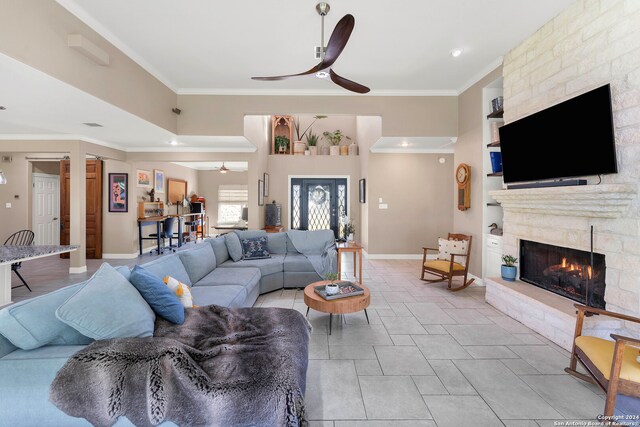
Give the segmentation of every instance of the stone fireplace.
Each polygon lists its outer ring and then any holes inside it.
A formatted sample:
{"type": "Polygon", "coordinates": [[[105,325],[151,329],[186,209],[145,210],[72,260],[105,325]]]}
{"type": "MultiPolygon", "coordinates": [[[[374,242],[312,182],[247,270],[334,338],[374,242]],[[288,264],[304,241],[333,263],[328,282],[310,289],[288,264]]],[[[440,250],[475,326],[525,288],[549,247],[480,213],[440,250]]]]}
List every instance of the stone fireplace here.
{"type": "MultiPolygon", "coordinates": [[[[636,186],[631,184],[603,184],[571,187],[522,189],[494,191],[490,193],[504,208],[503,252],[519,258],[519,274],[522,279],[512,283],[496,278],[485,278],[487,301],[498,309],[566,349],[571,349],[575,324],[575,302],[587,303],[587,294],[591,306],[606,305],[607,310],[638,315],[638,283],[640,275],[640,265],[633,254],[637,245],[640,222],[628,216],[636,196],[636,186]],[[592,241],[591,227],[593,227],[593,262],[591,261],[592,241]],[[530,250],[538,260],[529,260],[530,250]]],[[[626,329],[628,325],[599,316],[587,319],[586,332],[603,338],[626,329]]]]}

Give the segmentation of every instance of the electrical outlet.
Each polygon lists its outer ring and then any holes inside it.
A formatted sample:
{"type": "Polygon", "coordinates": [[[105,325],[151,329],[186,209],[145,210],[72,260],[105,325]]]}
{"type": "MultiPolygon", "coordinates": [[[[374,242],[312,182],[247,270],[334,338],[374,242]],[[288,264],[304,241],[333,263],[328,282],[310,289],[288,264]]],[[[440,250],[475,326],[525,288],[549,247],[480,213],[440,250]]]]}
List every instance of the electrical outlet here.
{"type": "Polygon", "coordinates": [[[6,202],[8,203],[5,203],[5,208],[12,208],[12,204],[10,202],[6,202]]]}
{"type": "Polygon", "coordinates": [[[384,203],[380,203],[382,204],[379,204],[379,209],[388,209],[388,204],[384,203]]]}

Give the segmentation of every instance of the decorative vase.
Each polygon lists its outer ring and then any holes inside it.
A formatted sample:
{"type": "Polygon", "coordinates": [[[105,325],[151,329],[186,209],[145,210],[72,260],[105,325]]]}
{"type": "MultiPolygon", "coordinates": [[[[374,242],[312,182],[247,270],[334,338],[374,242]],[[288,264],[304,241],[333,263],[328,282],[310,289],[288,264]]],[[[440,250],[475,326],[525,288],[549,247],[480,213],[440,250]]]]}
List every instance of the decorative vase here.
{"type": "Polygon", "coordinates": [[[339,292],[339,288],[338,284],[332,282],[332,283],[326,285],[325,288],[327,295],[335,295],[339,292]]]}
{"type": "Polygon", "coordinates": [[[316,146],[310,146],[309,149],[310,155],[314,156],[318,154],[318,147],[316,146]]]}
{"type": "Polygon", "coordinates": [[[294,155],[304,155],[304,151],[306,150],[306,143],[302,141],[295,141],[294,144],[294,155]]]}
{"type": "Polygon", "coordinates": [[[341,146],[340,147],[340,154],[341,156],[345,156],[348,155],[349,151],[349,147],[347,145],[343,145],[341,146]]]}
{"type": "Polygon", "coordinates": [[[333,146],[330,146],[329,154],[332,156],[338,156],[340,153],[340,147],[335,145],[331,145],[333,146]]]}
{"type": "Polygon", "coordinates": [[[310,155],[310,151],[311,150],[307,149],[304,151],[304,155],[306,156],[309,156],[310,155]]]}
{"type": "Polygon", "coordinates": [[[330,153],[330,147],[326,145],[322,145],[324,146],[320,147],[320,154],[323,155],[329,155],[330,153]]]}
{"type": "Polygon", "coordinates": [[[517,270],[516,266],[511,266],[501,265],[501,275],[504,280],[509,281],[515,281],[517,270]]]}
{"type": "Polygon", "coordinates": [[[357,156],[358,154],[358,147],[356,143],[354,142],[352,142],[348,147],[348,151],[350,156],[357,156]]]}
{"type": "Polygon", "coordinates": [[[349,233],[347,237],[347,241],[349,242],[353,242],[355,240],[354,237],[354,233],[349,233]]]}

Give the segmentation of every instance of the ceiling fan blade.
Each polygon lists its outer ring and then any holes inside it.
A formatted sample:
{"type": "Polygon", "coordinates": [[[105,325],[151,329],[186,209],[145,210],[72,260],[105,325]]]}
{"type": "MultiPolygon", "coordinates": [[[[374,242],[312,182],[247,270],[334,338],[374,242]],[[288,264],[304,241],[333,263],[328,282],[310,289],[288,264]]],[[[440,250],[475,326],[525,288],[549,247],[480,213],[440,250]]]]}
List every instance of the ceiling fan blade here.
{"type": "Polygon", "coordinates": [[[329,71],[331,80],[336,84],[350,91],[363,94],[368,92],[371,90],[365,86],[342,77],[338,75],[331,69],[329,71]]]}
{"type": "Polygon", "coordinates": [[[355,19],[351,14],[347,14],[338,22],[327,44],[325,55],[322,62],[318,65],[321,69],[325,69],[331,66],[337,59],[345,47],[355,26],[355,19]]]}
{"type": "Polygon", "coordinates": [[[322,62],[311,69],[307,71],[301,73],[288,75],[277,76],[265,77],[250,77],[254,80],[265,81],[272,81],[283,80],[292,77],[302,76],[312,74],[314,74],[321,69],[322,62]]]}

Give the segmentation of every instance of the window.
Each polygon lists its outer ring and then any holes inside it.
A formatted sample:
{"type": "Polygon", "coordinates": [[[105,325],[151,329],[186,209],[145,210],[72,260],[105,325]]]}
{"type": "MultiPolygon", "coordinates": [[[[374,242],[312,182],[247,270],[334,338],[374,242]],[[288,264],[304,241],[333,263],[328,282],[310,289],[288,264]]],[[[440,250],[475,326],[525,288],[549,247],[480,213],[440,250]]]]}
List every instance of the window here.
{"type": "Polygon", "coordinates": [[[248,204],[248,192],[247,185],[220,185],[218,191],[218,216],[217,225],[224,226],[236,225],[242,219],[243,213],[243,208],[246,208],[248,204]]]}

